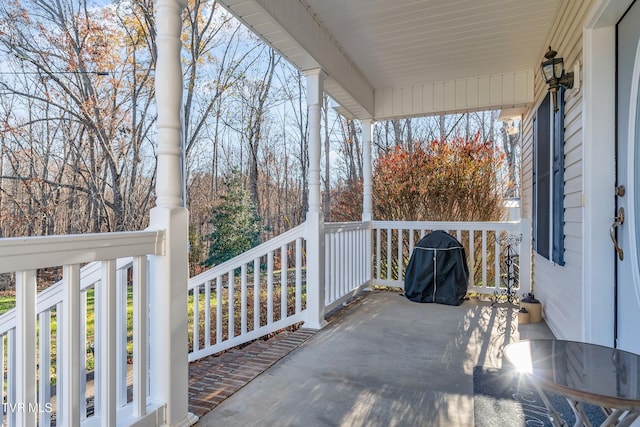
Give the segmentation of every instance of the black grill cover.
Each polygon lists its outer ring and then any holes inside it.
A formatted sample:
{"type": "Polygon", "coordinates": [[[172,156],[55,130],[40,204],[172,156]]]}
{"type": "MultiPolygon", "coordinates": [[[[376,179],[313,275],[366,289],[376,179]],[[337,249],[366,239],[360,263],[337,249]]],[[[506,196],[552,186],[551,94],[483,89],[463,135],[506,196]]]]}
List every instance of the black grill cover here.
{"type": "Polygon", "coordinates": [[[438,230],[430,233],[420,240],[414,249],[405,272],[404,288],[406,297],[412,301],[426,303],[435,303],[458,306],[463,302],[467,289],[469,274],[464,247],[458,240],[444,231],[438,230]]]}

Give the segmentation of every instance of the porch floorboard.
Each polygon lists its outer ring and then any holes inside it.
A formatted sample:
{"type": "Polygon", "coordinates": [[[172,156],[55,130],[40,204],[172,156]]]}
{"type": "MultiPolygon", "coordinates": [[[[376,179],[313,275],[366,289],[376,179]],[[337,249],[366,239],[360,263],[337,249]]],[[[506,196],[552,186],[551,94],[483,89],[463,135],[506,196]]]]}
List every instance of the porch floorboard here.
{"type": "Polygon", "coordinates": [[[368,292],[349,308],[336,317],[322,330],[315,333],[304,329],[254,343],[242,349],[190,364],[190,410],[201,417],[197,426],[352,426],[356,425],[379,426],[427,425],[432,426],[473,426],[473,385],[472,372],[474,366],[501,367],[503,346],[522,338],[553,337],[544,323],[517,326],[517,310],[503,303],[493,308],[489,302],[472,299],[458,307],[413,303],[393,292],[368,292]]]}

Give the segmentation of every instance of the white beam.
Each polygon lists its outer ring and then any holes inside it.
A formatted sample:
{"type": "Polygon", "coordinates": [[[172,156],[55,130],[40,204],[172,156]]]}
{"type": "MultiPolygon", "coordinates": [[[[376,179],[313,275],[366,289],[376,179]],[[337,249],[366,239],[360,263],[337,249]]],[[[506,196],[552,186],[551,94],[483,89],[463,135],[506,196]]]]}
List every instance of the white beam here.
{"type": "Polygon", "coordinates": [[[375,93],[375,120],[383,120],[400,117],[420,116],[447,113],[521,107],[532,103],[534,98],[534,74],[533,69],[515,72],[507,72],[493,75],[473,77],[462,79],[424,83],[378,90],[375,93]]]}

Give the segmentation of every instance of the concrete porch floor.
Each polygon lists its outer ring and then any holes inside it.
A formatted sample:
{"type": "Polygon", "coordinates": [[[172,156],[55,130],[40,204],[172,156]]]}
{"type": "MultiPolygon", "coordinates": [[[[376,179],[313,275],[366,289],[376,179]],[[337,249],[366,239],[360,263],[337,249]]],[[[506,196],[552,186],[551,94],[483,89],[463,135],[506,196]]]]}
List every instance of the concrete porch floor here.
{"type": "Polygon", "coordinates": [[[553,336],[544,323],[517,325],[517,311],[505,303],[493,308],[490,303],[473,299],[458,307],[432,304],[414,303],[394,292],[369,292],[334,319],[325,328],[310,336],[296,348],[202,417],[197,426],[474,426],[472,370],[474,366],[501,367],[503,346],[521,339],[553,336]]]}

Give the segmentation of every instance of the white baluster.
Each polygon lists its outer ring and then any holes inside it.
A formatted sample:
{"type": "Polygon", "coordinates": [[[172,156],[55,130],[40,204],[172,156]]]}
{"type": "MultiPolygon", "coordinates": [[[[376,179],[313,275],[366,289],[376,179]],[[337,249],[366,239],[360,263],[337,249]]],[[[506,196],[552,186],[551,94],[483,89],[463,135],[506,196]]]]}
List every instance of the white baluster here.
{"type": "Polygon", "coordinates": [[[116,398],[117,408],[124,406],[127,402],[127,332],[127,284],[128,268],[121,268],[116,271],[116,282],[115,286],[116,292],[116,314],[115,319],[116,341],[116,398]]]}
{"type": "Polygon", "coordinates": [[[287,297],[288,293],[288,276],[287,272],[288,262],[287,245],[283,245],[281,248],[281,314],[280,319],[285,319],[287,316],[288,301],[287,297]]]}
{"type": "Polygon", "coordinates": [[[381,267],[382,263],[381,258],[381,230],[379,227],[376,231],[376,278],[379,279],[381,278],[381,267]]]}
{"type": "MultiPolygon", "coordinates": [[[[80,292],[80,319],[83,319],[80,323],[80,333],[79,338],[80,342],[79,347],[81,349],[80,362],[79,368],[80,372],[79,376],[80,380],[80,396],[86,396],[87,368],[86,346],[87,326],[87,292],[82,290],[80,292]]],[[[80,398],[80,416],[81,420],[85,420],[87,411],[87,402],[86,398],[80,398]]]]}
{"type": "Polygon", "coordinates": [[[228,274],[228,339],[232,339],[235,335],[235,277],[234,272],[232,269],[228,274]]]}
{"type": "Polygon", "coordinates": [[[61,325],[62,339],[56,355],[61,362],[61,371],[57,372],[58,384],[62,385],[61,393],[57,393],[57,405],[60,425],[71,426],[76,426],[80,424],[80,400],[85,398],[80,393],[80,372],[79,368],[81,351],[80,346],[80,269],[78,264],[63,266],[64,285],[62,311],[57,311],[58,316],[62,315],[62,322],[57,325],[61,325]]]}
{"type": "Polygon", "coordinates": [[[403,273],[403,240],[404,229],[398,229],[397,234],[398,232],[398,236],[397,259],[397,280],[403,280],[403,273]]]}
{"type": "Polygon", "coordinates": [[[39,314],[39,367],[38,390],[38,401],[41,408],[38,421],[40,426],[49,426],[51,422],[51,392],[51,381],[50,377],[51,361],[51,312],[47,310],[39,314]]]}
{"type": "MultiPolygon", "coordinates": [[[[56,413],[57,419],[63,419],[64,413],[63,415],[64,409],[62,403],[64,385],[61,379],[64,371],[62,354],[63,350],[62,347],[65,333],[63,329],[64,325],[63,302],[56,304],[55,311],[55,319],[57,326],[54,340],[56,344],[56,351],[55,358],[56,362],[55,366],[56,384],[55,388],[56,392],[56,413]]],[[[96,402],[96,411],[98,410],[99,402],[96,402]]],[[[63,296],[63,300],[64,302],[64,294],[63,296]]]]}
{"type": "Polygon", "coordinates": [[[133,378],[133,416],[140,417],[146,414],[147,396],[148,364],[147,344],[148,318],[147,287],[148,286],[147,273],[147,260],[146,256],[134,257],[133,270],[133,378]]]}
{"type": "Polygon", "coordinates": [[[302,239],[297,237],[296,242],[296,296],[295,298],[296,314],[302,311],[302,256],[303,258],[302,249],[302,239]]]}
{"type": "Polygon", "coordinates": [[[487,235],[486,230],[482,230],[482,248],[481,252],[482,260],[482,284],[483,288],[488,289],[487,282],[487,235]]]}
{"type": "Polygon", "coordinates": [[[216,344],[221,344],[223,337],[222,331],[223,325],[222,300],[223,302],[222,293],[223,289],[222,284],[222,277],[218,276],[216,279],[216,344]]]}
{"type": "Polygon", "coordinates": [[[12,410],[11,405],[15,405],[17,402],[16,394],[17,374],[17,365],[16,361],[17,357],[16,348],[16,329],[14,328],[8,331],[7,368],[7,388],[6,386],[7,399],[6,403],[10,405],[7,409],[7,425],[11,427],[15,426],[17,423],[17,413],[15,409],[12,410]]]}
{"type": "Polygon", "coordinates": [[[211,345],[211,286],[212,284],[210,280],[205,282],[205,302],[204,306],[205,328],[204,343],[205,349],[211,345]]]}
{"type": "Polygon", "coordinates": [[[273,282],[274,260],[274,256],[273,251],[268,252],[267,269],[267,324],[273,323],[273,313],[274,309],[273,304],[273,282]]]}
{"type": "Polygon", "coordinates": [[[16,348],[19,356],[16,361],[17,382],[16,387],[16,401],[24,406],[24,409],[17,412],[17,421],[20,426],[31,427],[36,425],[37,404],[36,393],[36,276],[35,270],[16,272],[16,348]]]}
{"type": "Polygon", "coordinates": [[[387,280],[392,280],[392,238],[393,230],[389,228],[386,230],[387,234],[387,280]]]}
{"type": "Polygon", "coordinates": [[[254,268],[253,275],[253,291],[254,319],[254,325],[253,329],[256,330],[260,327],[260,295],[261,291],[260,286],[260,258],[255,258],[253,264],[254,268]]]}
{"type": "Polygon", "coordinates": [[[241,334],[247,334],[247,265],[243,264],[241,267],[241,334]]]}
{"type": "Polygon", "coordinates": [[[99,398],[102,403],[100,418],[102,427],[108,427],[116,425],[116,408],[117,404],[116,385],[117,374],[116,369],[116,268],[115,260],[102,261],[102,279],[100,285],[101,308],[100,312],[101,316],[100,329],[98,333],[98,354],[100,359],[101,373],[101,387],[99,391],[99,398]]]}
{"type": "Polygon", "coordinates": [[[199,306],[200,286],[196,286],[193,290],[192,310],[193,318],[193,329],[192,333],[193,351],[196,351],[200,349],[199,340],[200,335],[199,314],[200,310],[199,306]]]}
{"type": "Polygon", "coordinates": [[[469,261],[469,285],[476,286],[475,279],[475,238],[474,240],[475,231],[470,229],[469,234],[469,255],[468,253],[469,261]]]}
{"type": "Polygon", "coordinates": [[[494,239],[495,243],[494,248],[494,258],[495,280],[494,285],[495,283],[495,288],[498,292],[500,290],[501,274],[500,253],[501,249],[499,241],[500,231],[495,229],[494,234],[494,239]]]}
{"type": "MultiPolygon", "coordinates": [[[[7,372],[9,371],[8,367],[5,367],[5,356],[4,358],[5,350],[5,342],[8,338],[8,334],[4,333],[6,334],[0,335],[0,372],[7,372]]],[[[0,394],[0,401],[3,405],[3,407],[0,411],[0,425],[4,425],[4,411],[5,409],[4,404],[9,402],[4,400],[5,393],[0,394]]],[[[5,390],[5,382],[4,375],[0,375],[0,390],[5,390]]]]}

